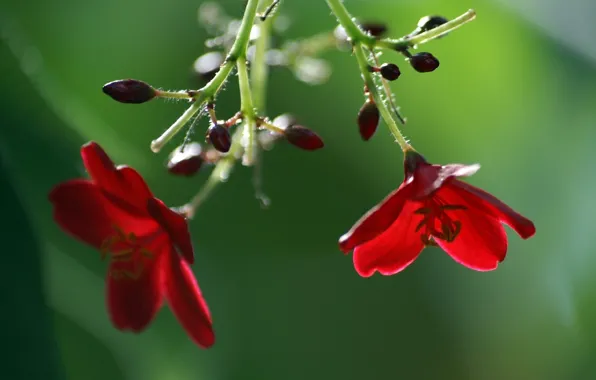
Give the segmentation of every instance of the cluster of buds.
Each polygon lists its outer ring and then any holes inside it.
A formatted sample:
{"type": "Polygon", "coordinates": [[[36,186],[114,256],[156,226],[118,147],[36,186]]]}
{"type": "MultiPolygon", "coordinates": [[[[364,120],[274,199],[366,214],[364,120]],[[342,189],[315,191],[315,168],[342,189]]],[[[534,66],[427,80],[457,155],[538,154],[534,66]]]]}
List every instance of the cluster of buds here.
{"type": "MultiPolygon", "coordinates": [[[[172,151],[166,165],[169,172],[176,175],[190,176],[198,172],[204,163],[215,164],[230,151],[232,140],[230,129],[243,121],[243,115],[241,111],[237,112],[234,116],[226,120],[219,120],[216,115],[214,102],[205,105],[204,111],[209,115],[210,123],[206,131],[204,144],[208,144],[212,148],[205,150],[200,142],[190,142],[188,136],[183,143],[172,151]]],[[[274,142],[284,138],[291,144],[303,150],[314,151],[324,147],[324,143],[320,136],[311,130],[297,123],[294,117],[288,114],[282,114],[271,121],[265,117],[257,117],[256,121],[258,132],[258,144],[262,149],[270,150],[274,142]]],[[[131,79],[124,79],[107,83],[103,88],[103,92],[118,102],[136,104],[147,102],[157,97],[167,97],[171,93],[161,91],[142,81],[131,79]]],[[[189,97],[193,97],[193,91],[186,91],[189,97]]]]}
{"type": "MultiPolygon", "coordinates": [[[[197,172],[206,164],[217,164],[221,159],[229,157],[233,160],[240,157],[247,166],[254,164],[254,150],[259,149],[270,150],[275,142],[284,140],[297,147],[309,151],[318,150],[324,146],[323,140],[313,131],[299,124],[295,118],[288,114],[283,114],[272,119],[258,114],[260,110],[254,105],[246,107],[250,113],[243,107],[231,117],[223,120],[218,118],[215,109],[215,97],[219,88],[215,88],[208,101],[201,105],[201,109],[195,119],[187,118],[186,122],[190,125],[183,142],[171,152],[166,165],[169,172],[176,175],[191,176],[197,172]],[[196,120],[202,115],[208,115],[209,124],[206,130],[204,142],[192,141],[196,120]],[[230,131],[235,128],[240,129],[237,137],[230,131]],[[234,141],[238,142],[238,146],[233,149],[234,141]],[[255,137],[249,136],[254,133],[255,137]]],[[[163,91],[139,80],[131,79],[116,80],[104,85],[103,92],[118,102],[137,104],[147,102],[155,98],[163,98],[188,100],[192,103],[198,102],[204,90],[216,77],[232,53],[242,21],[228,17],[217,3],[204,3],[199,10],[199,18],[206,31],[214,37],[204,43],[211,50],[197,58],[193,65],[193,71],[206,85],[202,90],[163,91]]],[[[264,58],[259,64],[270,66],[283,66],[280,62],[294,62],[299,58],[309,58],[298,54],[288,47],[294,45],[287,43],[282,49],[270,44],[262,51],[264,58]],[[286,57],[276,61],[273,57],[286,57]],[[290,55],[294,56],[292,60],[287,59],[290,55]]],[[[251,26],[242,59],[246,59],[248,68],[255,59],[257,52],[256,41],[263,37],[264,31],[262,23],[251,26]]],[[[279,1],[275,1],[258,18],[263,22],[274,15],[279,1]]],[[[268,33],[272,30],[278,34],[285,29],[283,19],[275,18],[272,28],[268,26],[268,33]]],[[[304,66],[300,70],[294,64],[299,78],[306,78],[304,66]]]]}
{"type": "MultiPolygon", "coordinates": [[[[368,141],[374,134],[378,126],[380,118],[380,114],[377,106],[366,85],[364,89],[365,101],[358,113],[357,120],[360,134],[363,140],[368,141]]],[[[426,52],[422,52],[411,54],[408,48],[399,48],[398,51],[405,56],[412,68],[416,71],[422,73],[431,72],[437,69],[440,63],[438,59],[430,53],[426,52]]],[[[400,77],[401,71],[397,64],[389,62],[378,65],[367,65],[368,72],[379,74],[384,79],[388,81],[395,81],[400,77]]],[[[414,37],[420,34],[431,30],[444,24],[449,21],[444,17],[440,16],[425,16],[420,19],[414,31],[407,35],[408,38],[414,37]]],[[[388,30],[388,27],[380,23],[361,23],[360,28],[374,38],[382,38],[388,30]]],[[[347,42],[348,38],[343,27],[340,24],[335,30],[334,35],[341,41],[347,42]]],[[[405,122],[405,119],[396,111],[400,121],[405,122]]]]}

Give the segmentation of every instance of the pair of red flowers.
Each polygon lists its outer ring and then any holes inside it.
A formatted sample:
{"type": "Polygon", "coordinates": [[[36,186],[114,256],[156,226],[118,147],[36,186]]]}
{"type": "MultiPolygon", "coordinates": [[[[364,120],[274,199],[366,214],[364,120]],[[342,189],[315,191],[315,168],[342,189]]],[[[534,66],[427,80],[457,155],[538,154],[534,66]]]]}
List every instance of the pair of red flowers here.
{"type": "MultiPolygon", "coordinates": [[[[112,322],[118,329],[139,332],[151,322],[165,298],[191,339],[201,347],[210,347],[214,342],[211,316],[189,265],[195,260],[186,219],[166,206],[152,194],[142,177],[132,167],[116,166],[98,144],[92,142],[81,147],[82,159],[92,180],[71,180],[58,185],[49,195],[54,207],[54,218],[64,230],[100,250],[102,256],[110,256],[107,284],[107,305],[112,322]]],[[[340,247],[346,254],[354,249],[354,265],[360,276],[367,277],[378,271],[385,275],[397,273],[413,262],[426,245],[439,245],[459,263],[476,270],[492,270],[506,257],[507,237],[501,222],[509,225],[524,239],[536,233],[533,223],[484,191],[460,181],[456,177],[472,175],[479,169],[479,165],[430,165],[417,152],[408,151],[405,160],[405,179],[401,186],[359,220],[349,232],[340,238],[340,247]]]]}

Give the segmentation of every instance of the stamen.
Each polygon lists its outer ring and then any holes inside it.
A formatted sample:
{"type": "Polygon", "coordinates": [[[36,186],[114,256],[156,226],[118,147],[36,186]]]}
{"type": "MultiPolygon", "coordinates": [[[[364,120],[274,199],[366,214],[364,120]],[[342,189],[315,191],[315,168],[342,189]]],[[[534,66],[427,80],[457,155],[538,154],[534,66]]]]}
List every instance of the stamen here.
{"type": "Polygon", "coordinates": [[[135,268],[134,270],[122,269],[123,268],[112,269],[109,274],[116,280],[120,280],[124,278],[135,280],[141,277],[144,267],[144,263],[142,258],[153,259],[155,254],[142,245],[148,245],[158,235],[149,236],[149,241],[146,236],[141,242],[134,232],[125,233],[119,226],[114,225],[113,228],[116,233],[108,237],[102,242],[100,249],[100,254],[103,261],[110,253],[112,263],[131,263],[135,268]]]}
{"type": "Polygon", "coordinates": [[[462,225],[460,221],[454,221],[447,215],[446,211],[467,210],[467,206],[452,204],[442,204],[441,199],[436,198],[426,202],[424,207],[417,209],[414,213],[418,215],[425,215],[415,228],[415,232],[418,232],[425,228],[421,235],[421,239],[425,246],[437,246],[435,239],[440,239],[449,242],[453,242],[460,232],[462,225]],[[441,231],[438,231],[434,226],[437,219],[441,225],[441,231]]]}

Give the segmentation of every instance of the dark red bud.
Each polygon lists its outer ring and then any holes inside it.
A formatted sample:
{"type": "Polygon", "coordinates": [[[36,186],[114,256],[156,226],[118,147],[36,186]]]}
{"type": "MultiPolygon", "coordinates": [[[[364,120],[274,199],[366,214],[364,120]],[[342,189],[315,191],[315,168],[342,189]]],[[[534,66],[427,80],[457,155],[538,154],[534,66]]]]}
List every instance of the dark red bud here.
{"type": "Polygon", "coordinates": [[[369,34],[374,37],[378,38],[382,36],[386,33],[388,29],[386,25],[381,23],[373,22],[366,22],[361,25],[361,29],[369,34]]]}
{"type": "Polygon", "coordinates": [[[123,80],[118,80],[107,83],[103,87],[103,92],[115,100],[122,103],[132,103],[137,104],[146,102],[152,99],[156,96],[156,90],[148,84],[142,81],[131,79],[127,79],[123,80]]]}
{"type": "Polygon", "coordinates": [[[431,72],[435,70],[439,67],[439,60],[430,53],[426,52],[421,52],[413,55],[409,59],[411,66],[417,71],[422,73],[427,72],[431,72]]]}
{"type": "Polygon", "coordinates": [[[378,126],[380,118],[379,110],[374,102],[367,100],[364,104],[359,111],[357,119],[359,130],[361,136],[364,141],[368,141],[374,134],[378,126]]]}
{"type": "Polygon", "coordinates": [[[314,132],[309,129],[299,125],[294,125],[287,128],[284,133],[288,141],[292,144],[304,150],[313,151],[324,147],[324,143],[322,139],[314,132]]]}
{"type": "Polygon", "coordinates": [[[428,16],[422,17],[419,21],[417,25],[419,29],[423,32],[433,29],[448,22],[448,20],[444,17],[434,15],[436,16],[428,16]]]}
{"type": "Polygon", "coordinates": [[[227,128],[222,124],[217,123],[210,126],[207,132],[207,139],[213,146],[216,150],[223,153],[227,153],[230,149],[231,145],[231,137],[229,132],[227,128]]]}
{"type": "Polygon", "coordinates": [[[220,67],[224,61],[224,57],[223,53],[216,51],[212,51],[204,54],[196,59],[193,65],[193,69],[196,74],[203,80],[207,82],[211,80],[215,75],[219,71],[220,67]]]}
{"type": "Polygon", "coordinates": [[[384,78],[391,81],[398,79],[401,73],[399,67],[396,65],[392,63],[384,63],[380,68],[380,72],[383,77],[384,78]]]}
{"type": "Polygon", "coordinates": [[[183,176],[192,176],[199,170],[203,163],[203,159],[201,154],[202,150],[201,145],[194,141],[193,143],[187,144],[182,151],[183,146],[176,148],[171,154],[167,164],[168,171],[172,174],[183,176]]]}

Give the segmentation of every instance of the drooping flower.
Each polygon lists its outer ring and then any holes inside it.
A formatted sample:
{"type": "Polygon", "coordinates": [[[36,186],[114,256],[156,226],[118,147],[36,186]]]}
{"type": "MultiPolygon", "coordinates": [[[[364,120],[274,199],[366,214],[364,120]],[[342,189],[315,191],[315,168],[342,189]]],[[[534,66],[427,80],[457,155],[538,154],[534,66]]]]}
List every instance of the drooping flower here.
{"type": "Polygon", "coordinates": [[[474,174],[481,166],[456,164],[442,165],[431,165],[417,152],[409,151],[406,155],[404,166],[405,178],[400,187],[362,217],[339,241],[340,249],[346,254],[353,250],[353,258],[356,271],[363,277],[369,277],[377,271],[384,275],[391,275],[399,272],[412,263],[426,246],[439,246],[457,262],[469,268],[479,271],[495,270],[499,262],[504,260],[507,250],[507,236],[502,223],[509,226],[525,239],[535,235],[535,226],[531,221],[516,212],[495,197],[480,189],[456,179],[474,174]]]}
{"type": "Polygon", "coordinates": [[[54,219],[66,232],[100,250],[101,256],[109,258],[109,268],[107,278],[107,307],[113,325],[120,330],[142,331],[148,326],[165,299],[190,338],[199,345],[206,348],[211,346],[214,342],[211,316],[189,264],[194,262],[194,253],[185,218],[167,207],[163,202],[153,196],[144,180],[136,170],[126,166],[115,167],[112,161],[98,144],[91,142],[82,147],[81,154],[91,180],[75,179],[61,183],[52,190],[49,197],[54,206],[54,219]]]}

